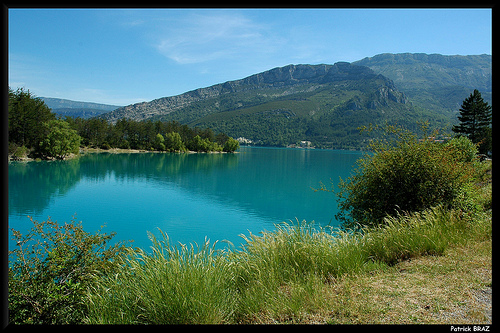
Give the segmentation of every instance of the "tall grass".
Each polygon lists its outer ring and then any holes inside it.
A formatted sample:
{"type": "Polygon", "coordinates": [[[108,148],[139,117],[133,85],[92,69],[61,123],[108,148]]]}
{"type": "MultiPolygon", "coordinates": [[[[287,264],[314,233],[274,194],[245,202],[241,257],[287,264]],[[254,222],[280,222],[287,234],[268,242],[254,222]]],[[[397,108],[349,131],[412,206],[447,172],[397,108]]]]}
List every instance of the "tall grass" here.
{"type": "Polygon", "coordinates": [[[441,205],[421,212],[416,212],[411,214],[385,218],[384,225],[377,228],[368,228],[364,230],[364,247],[366,252],[372,260],[384,262],[390,265],[402,260],[421,255],[441,255],[450,245],[463,243],[470,239],[477,239],[491,232],[484,214],[477,214],[474,221],[463,216],[463,212],[459,210],[446,210],[441,205]]]}
{"type": "Polygon", "coordinates": [[[164,233],[161,242],[152,236],[152,254],[139,250],[131,252],[119,274],[102,279],[96,287],[89,291],[88,298],[89,310],[88,323],[145,324],[192,324],[231,323],[253,321],[260,316],[294,318],[307,309],[321,306],[322,298],[321,291],[323,286],[346,274],[356,274],[385,268],[405,259],[426,254],[441,255],[450,245],[491,237],[491,213],[480,213],[469,219],[461,211],[449,210],[439,206],[422,212],[387,218],[385,226],[364,229],[355,233],[318,228],[304,222],[278,225],[275,232],[264,232],[259,236],[252,234],[243,237],[246,242],[239,250],[217,250],[208,241],[201,245],[184,245],[172,246],[164,233]]]}
{"type": "Polygon", "coordinates": [[[91,291],[89,301],[90,314],[87,322],[103,324],[174,324],[215,323],[225,322],[231,317],[235,307],[236,293],[234,288],[232,268],[233,262],[227,261],[227,256],[221,255],[214,249],[215,243],[211,245],[206,241],[200,246],[196,245],[174,247],[170,245],[168,235],[162,233],[163,240],[159,241],[150,233],[150,237],[153,243],[151,255],[139,249],[131,252],[120,273],[103,280],[100,285],[91,291]]]}

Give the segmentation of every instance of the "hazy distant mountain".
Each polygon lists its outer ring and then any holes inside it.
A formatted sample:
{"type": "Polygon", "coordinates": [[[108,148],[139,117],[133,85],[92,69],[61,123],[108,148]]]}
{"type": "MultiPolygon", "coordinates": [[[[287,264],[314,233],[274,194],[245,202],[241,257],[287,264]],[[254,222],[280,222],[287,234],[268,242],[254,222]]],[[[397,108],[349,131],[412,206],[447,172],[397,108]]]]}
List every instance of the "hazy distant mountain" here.
{"type": "Polygon", "coordinates": [[[104,113],[112,111],[120,107],[120,106],[86,102],[74,101],[65,99],[42,97],[41,98],[49,108],[51,108],[54,113],[64,116],[87,118],[95,117],[104,113]]]}
{"type": "Polygon", "coordinates": [[[483,98],[491,104],[492,82],[492,55],[456,55],[450,56],[438,54],[411,53],[395,54],[386,53],[362,59],[352,64],[367,66],[376,72],[393,80],[396,86],[408,96],[416,106],[440,112],[457,112],[463,100],[471,94],[477,88],[482,94],[483,98]]]}

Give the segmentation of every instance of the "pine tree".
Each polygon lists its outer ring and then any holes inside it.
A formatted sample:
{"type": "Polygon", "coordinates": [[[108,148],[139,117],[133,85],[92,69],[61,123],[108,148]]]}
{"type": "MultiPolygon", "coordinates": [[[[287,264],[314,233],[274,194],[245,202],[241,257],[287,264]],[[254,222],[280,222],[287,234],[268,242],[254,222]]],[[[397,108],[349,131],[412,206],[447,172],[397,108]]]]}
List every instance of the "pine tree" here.
{"type": "Polygon", "coordinates": [[[50,108],[39,98],[33,95],[30,91],[23,88],[19,88],[14,92],[9,86],[8,119],[8,125],[9,143],[12,143],[29,148],[37,148],[39,143],[46,135],[41,125],[44,122],[55,119],[55,115],[52,113],[50,108]]]}
{"type": "Polygon", "coordinates": [[[480,143],[479,152],[485,154],[491,151],[491,132],[492,108],[488,103],[484,101],[479,91],[476,88],[471,95],[464,100],[459,111],[461,115],[457,117],[460,122],[459,125],[453,126],[452,130],[459,135],[465,135],[474,143],[480,143]]]}

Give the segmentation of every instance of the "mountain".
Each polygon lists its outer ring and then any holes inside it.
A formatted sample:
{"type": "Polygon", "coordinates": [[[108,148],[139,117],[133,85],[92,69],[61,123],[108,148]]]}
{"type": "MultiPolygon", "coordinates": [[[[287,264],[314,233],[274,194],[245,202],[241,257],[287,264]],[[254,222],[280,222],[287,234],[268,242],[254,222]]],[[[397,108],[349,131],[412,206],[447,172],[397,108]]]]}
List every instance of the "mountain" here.
{"type": "Polygon", "coordinates": [[[273,69],[244,78],[190,91],[186,93],[122,107],[100,116],[114,123],[120,119],[176,121],[192,126],[209,127],[216,132],[223,132],[233,137],[243,137],[257,144],[282,146],[308,140],[318,147],[349,148],[359,148],[366,144],[367,140],[379,133],[359,135],[358,127],[370,124],[397,123],[414,129],[418,120],[429,120],[434,126],[449,129],[457,120],[457,113],[461,103],[474,89],[480,89],[484,99],[491,104],[492,59],[490,55],[451,56],[417,53],[392,54],[386,53],[362,59],[353,63],[340,62],[333,65],[290,65],[273,69]]]}
{"type": "Polygon", "coordinates": [[[296,143],[302,140],[312,141],[315,146],[339,148],[359,148],[368,137],[360,135],[357,127],[372,123],[397,122],[413,127],[417,120],[428,119],[443,123],[447,121],[444,117],[416,109],[410,102],[406,95],[396,88],[393,81],[364,66],[355,65],[344,62],[340,62],[333,65],[292,65],[276,68],[241,79],[194,90],[180,95],[162,98],[147,102],[126,106],[100,116],[113,122],[123,118],[138,120],[174,120],[191,126],[210,127],[216,132],[221,131],[233,137],[243,137],[261,145],[274,145],[281,146],[296,143]]]}
{"type": "Polygon", "coordinates": [[[444,55],[438,54],[410,53],[394,54],[386,53],[370,57],[355,62],[352,64],[366,66],[394,81],[395,85],[409,97],[415,105],[428,110],[432,110],[443,113],[457,113],[463,100],[471,94],[474,89],[478,89],[486,101],[491,104],[492,88],[492,55],[444,55]]]}
{"type": "Polygon", "coordinates": [[[64,99],[44,97],[40,97],[50,109],[51,108],[54,113],[64,116],[77,117],[85,118],[85,119],[97,116],[114,110],[120,107],[120,106],[86,102],[75,101],[64,99]]]}
{"type": "MultiPolygon", "coordinates": [[[[348,63],[338,63],[334,65],[290,65],[269,70],[240,80],[230,81],[205,88],[198,89],[176,96],[160,98],[152,101],[130,105],[119,109],[105,116],[108,120],[115,121],[124,117],[136,120],[142,120],[154,117],[161,117],[182,109],[194,103],[215,98],[227,98],[234,99],[232,95],[237,94],[240,100],[233,105],[220,105],[216,102],[212,111],[207,110],[200,112],[204,115],[213,112],[227,111],[224,109],[240,108],[244,105],[254,104],[303,91],[304,89],[282,90],[286,87],[295,87],[307,84],[324,84],[330,82],[339,81],[349,76],[349,79],[360,79],[367,76],[375,77],[374,72],[358,66],[352,66],[348,63]]],[[[186,114],[186,112],[178,112],[181,118],[176,120],[183,122],[192,120],[201,115],[186,114]]],[[[228,104],[226,100],[221,103],[228,104]]],[[[317,89],[310,87],[306,89],[317,89]]]]}

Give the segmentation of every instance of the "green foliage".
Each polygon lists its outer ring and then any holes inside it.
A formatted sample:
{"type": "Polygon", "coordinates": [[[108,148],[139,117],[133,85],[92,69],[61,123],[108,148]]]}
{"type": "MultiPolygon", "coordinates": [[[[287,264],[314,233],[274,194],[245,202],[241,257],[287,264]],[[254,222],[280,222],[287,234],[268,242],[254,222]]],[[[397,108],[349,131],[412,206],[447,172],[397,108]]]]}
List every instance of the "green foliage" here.
{"type": "Polygon", "coordinates": [[[71,129],[68,123],[63,120],[51,120],[42,124],[42,128],[48,133],[39,144],[38,152],[45,157],[54,157],[58,159],[62,159],[66,156],[72,153],[74,154],[78,154],[80,145],[81,138],[74,129],[71,129]]]}
{"type": "Polygon", "coordinates": [[[68,118],[68,120],[81,137],[84,145],[109,148],[113,147],[131,149],[152,150],[174,152],[184,152],[188,150],[200,152],[208,152],[213,151],[220,152],[229,137],[223,133],[219,133],[216,137],[211,129],[191,128],[174,121],[168,122],[137,121],[125,119],[121,119],[114,124],[110,124],[104,119],[93,118],[89,119],[83,119],[79,118],[75,119],[68,118]]]}
{"type": "Polygon", "coordinates": [[[40,124],[55,119],[55,115],[51,113],[50,109],[45,105],[43,101],[35,96],[28,90],[20,88],[15,91],[9,88],[8,117],[9,142],[32,149],[37,149],[40,141],[44,139],[46,135],[45,129],[40,124]]]}
{"type": "Polygon", "coordinates": [[[463,136],[459,136],[461,137],[454,138],[450,140],[445,143],[445,147],[450,148],[450,152],[455,160],[462,162],[466,162],[470,163],[476,161],[478,152],[477,145],[467,138],[463,136]]]}
{"type": "Polygon", "coordinates": [[[198,135],[196,135],[188,144],[188,149],[194,151],[199,152],[222,151],[222,147],[219,146],[217,142],[212,142],[207,138],[203,139],[198,135]]]}
{"type": "Polygon", "coordinates": [[[29,149],[24,146],[19,146],[15,143],[11,142],[9,142],[8,153],[11,158],[15,160],[20,160],[24,158],[27,158],[29,151],[29,149]]]}
{"type": "Polygon", "coordinates": [[[176,151],[183,152],[187,150],[185,146],[179,133],[175,132],[171,132],[166,134],[165,139],[165,145],[167,150],[175,152],[176,151]]]}
{"type": "Polygon", "coordinates": [[[50,220],[39,222],[30,218],[34,227],[24,236],[18,231],[11,229],[16,248],[9,252],[9,319],[11,323],[20,324],[72,324],[81,323],[87,312],[85,297],[87,290],[96,280],[100,276],[114,273],[121,262],[125,247],[119,244],[111,246],[107,245],[114,235],[97,232],[94,236],[84,231],[81,222],[77,223],[74,219],[70,222],[62,225],[50,220]]]}
{"type": "Polygon", "coordinates": [[[215,249],[215,243],[211,245],[207,241],[201,246],[171,246],[168,237],[162,233],[163,240],[158,240],[150,234],[153,243],[151,255],[139,249],[131,253],[125,264],[117,275],[109,275],[100,281],[99,285],[89,291],[90,309],[88,323],[98,324],[211,324],[227,322],[233,313],[237,299],[237,294],[232,283],[232,264],[215,249]]]}
{"type": "Polygon", "coordinates": [[[36,97],[29,92],[21,88],[16,91],[9,89],[9,144],[11,147],[18,146],[18,149],[12,149],[8,152],[15,160],[25,156],[28,153],[35,157],[62,159],[71,153],[78,154],[81,137],[71,127],[69,123],[61,119],[56,120],[54,115],[41,99],[36,97]]]}
{"type": "Polygon", "coordinates": [[[457,126],[453,126],[452,130],[459,135],[464,135],[470,139],[474,143],[480,143],[479,150],[482,154],[488,154],[491,150],[491,133],[492,109],[490,105],[484,101],[479,91],[476,88],[470,96],[464,100],[459,111],[461,116],[458,116],[459,123],[457,126]]]}
{"type": "Polygon", "coordinates": [[[164,137],[159,133],[158,133],[155,138],[155,140],[153,146],[156,150],[161,151],[165,151],[166,149],[166,147],[164,143],[165,141],[164,137]]]}
{"type": "Polygon", "coordinates": [[[223,147],[223,151],[226,152],[232,153],[239,149],[239,142],[236,140],[232,138],[228,138],[223,147]]]}
{"type": "Polygon", "coordinates": [[[337,216],[345,228],[356,228],[360,226],[374,226],[384,222],[383,218],[388,215],[393,216],[407,212],[417,212],[441,204],[452,207],[457,205],[457,199],[464,196],[464,192],[477,174],[477,165],[474,155],[475,149],[474,145],[461,139],[453,140],[447,144],[440,143],[435,141],[435,136],[425,136],[421,139],[411,132],[389,126],[387,130],[396,136],[396,142],[392,144],[381,141],[372,143],[373,154],[368,154],[358,161],[353,175],[346,180],[341,180],[339,184],[340,190],[338,194],[340,212],[337,216]]]}

